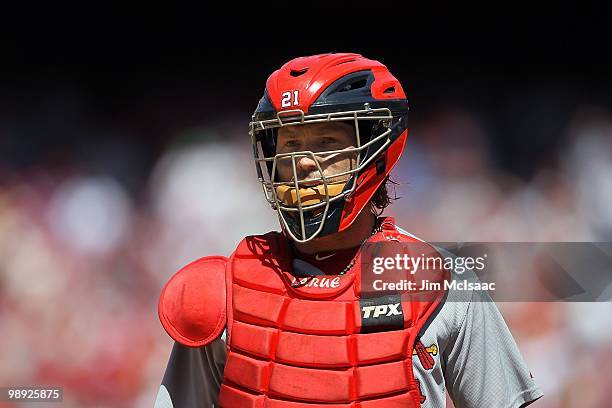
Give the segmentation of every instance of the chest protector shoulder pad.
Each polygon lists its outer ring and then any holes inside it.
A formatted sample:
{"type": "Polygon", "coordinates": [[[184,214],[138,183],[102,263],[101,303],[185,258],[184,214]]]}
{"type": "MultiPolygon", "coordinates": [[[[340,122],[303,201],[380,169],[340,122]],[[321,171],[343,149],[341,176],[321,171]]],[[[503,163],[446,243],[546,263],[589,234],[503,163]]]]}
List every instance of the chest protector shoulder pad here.
{"type": "Polygon", "coordinates": [[[208,256],[195,261],[182,268],[170,279],[163,289],[158,305],[158,312],[159,318],[166,332],[176,341],[188,347],[196,347],[205,346],[220,336],[226,325],[227,318],[226,307],[226,268],[227,258],[220,256],[208,256]]]}

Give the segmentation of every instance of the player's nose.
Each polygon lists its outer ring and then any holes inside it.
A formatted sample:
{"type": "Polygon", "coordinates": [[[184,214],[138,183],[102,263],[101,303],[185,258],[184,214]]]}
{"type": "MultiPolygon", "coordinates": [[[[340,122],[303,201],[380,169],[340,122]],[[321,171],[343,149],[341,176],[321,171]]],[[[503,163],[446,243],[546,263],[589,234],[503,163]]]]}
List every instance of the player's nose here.
{"type": "Polygon", "coordinates": [[[318,169],[317,165],[315,161],[312,157],[308,156],[304,156],[296,159],[296,169],[298,173],[299,178],[302,179],[317,177],[318,173],[318,169]]]}

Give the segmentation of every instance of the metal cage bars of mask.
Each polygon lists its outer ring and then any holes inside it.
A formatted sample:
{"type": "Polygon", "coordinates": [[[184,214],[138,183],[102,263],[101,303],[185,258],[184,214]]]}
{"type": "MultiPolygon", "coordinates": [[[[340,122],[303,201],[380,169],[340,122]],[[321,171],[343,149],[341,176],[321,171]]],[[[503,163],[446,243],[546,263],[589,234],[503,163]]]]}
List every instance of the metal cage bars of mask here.
{"type": "Polygon", "coordinates": [[[388,108],[371,109],[366,103],[364,110],[339,112],[326,114],[306,115],[300,110],[285,111],[278,115],[276,119],[261,121],[251,122],[250,131],[254,148],[254,154],[259,180],[262,185],[266,199],[277,212],[284,228],[296,242],[305,242],[311,240],[319,234],[324,226],[330,203],[352,194],[357,186],[356,177],[352,182],[350,188],[333,197],[329,197],[329,182],[320,165],[320,156],[326,156],[325,161],[330,155],[357,153],[355,168],[332,175],[332,179],[344,176],[357,174],[368,166],[391,142],[389,136],[392,131],[391,125],[393,120],[393,115],[388,108]],[[354,121],[357,147],[322,152],[302,151],[277,154],[270,157],[265,157],[263,148],[257,138],[257,132],[288,126],[337,121],[354,121]],[[300,184],[320,181],[324,188],[325,198],[322,202],[303,206],[300,190],[300,184]],[[386,125],[386,130],[362,145],[358,124],[358,120],[381,121],[386,125]],[[296,157],[311,157],[317,168],[320,177],[299,180],[295,161],[296,157]],[[319,227],[310,237],[306,237],[304,212],[316,210],[325,206],[319,227]],[[283,158],[290,158],[292,163],[293,181],[275,181],[277,162],[283,158]],[[296,193],[297,207],[284,205],[279,201],[276,186],[292,186],[296,193]],[[300,224],[301,239],[296,236],[291,229],[283,212],[298,212],[300,224]],[[383,140],[384,141],[379,148],[360,163],[363,151],[383,140]],[[267,178],[263,175],[269,169],[268,162],[273,162],[267,178]]]}
{"type": "MultiPolygon", "coordinates": [[[[300,116],[300,120],[291,122],[283,122],[282,119],[274,119],[263,121],[251,122],[251,132],[252,140],[257,173],[260,181],[264,186],[268,185],[269,189],[264,187],[264,191],[267,201],[272,205],[276,204],[269,196],[268,192],[271,192],[272,185],[270,180],[276,171],[272,171],[272,175],[268,174],[268,181],[264,175],[265,171],[262,171],[260,163],[273,161],[275,157],[279,158],[293,154],[304,154],[309,155],[313,152],[306,151],[283,154],[279,154],[272,157],[265,157],[263,149],[260,149],[257,143],[256,134],[258,131],[303,124],[318,123],[333,121],[346,121],[351,119],[355,121],[356,137],[357,147],[352,149],[357,150],[359,162],[361,151],[385,137],[388,133],[384,133],[361,147],[361,140],[357,120],[375,120],[392,121],[393,117],[390,110],[386,108],[373,109],[367,108],[359,111],[351,111],[305,116],[301,110],[285,111],[281,113],[292,113],[299,112],[300,116]],[[388,115],[383,116],[371,116],[382,111],[388,115]],[[366,114],[366,117],[360,117],[359,114],[366,114]],[[256,124],[260,129],[255,129],[256,124]]],[[[329,151],[314,153],[318,155],[327,155],[335,153],[351,153],[347,148],[341,150],[329,151]]],[[[356,170],[336,174],[335,177],[343,176],[356,170]]],[[[387,146],[384,146],[369,157],[372,158],[387,146]]],[[[302,181],[322,181],[321,177],[302,181]]],[[[277,182],[273,185],[279,185],[286,184],[286,182],[277,182]]],[[[361,165],[368,165],[369,161],[361,165]]]]}
{"type": "MultiPolygon", "coordinates": [[[[301,231],[303,239],[306,240],[306,233],[304,217],[304,211],[301,200],[301,194],[299,188],[299,183],[297,175],[297,169],[295,159],[296,155],[294,153],[291,157],[293,175],[299,214],[301,231]]],[[[313,160],[316,165],[318,170],[322,177],[325,195],[325,206],[322,217],[322,221],[319,226],[316,232],[312,234],[312,237],[317,236],[322,229],[329,209],[330,200],[327,179],[324,174],[319,162],[317,161],[315,156],[311,153],[313,160]]],[[[277,207],[280,210],[278,212],[286,230],[287,230],[294,240],[299,240],[292,231],[282,213],[282,208],[279,204],[276,189],[273,188],[274,197],[277,207]]],[[[273,169],[275,168],[276,160],[274,160],[273,169]]]]}

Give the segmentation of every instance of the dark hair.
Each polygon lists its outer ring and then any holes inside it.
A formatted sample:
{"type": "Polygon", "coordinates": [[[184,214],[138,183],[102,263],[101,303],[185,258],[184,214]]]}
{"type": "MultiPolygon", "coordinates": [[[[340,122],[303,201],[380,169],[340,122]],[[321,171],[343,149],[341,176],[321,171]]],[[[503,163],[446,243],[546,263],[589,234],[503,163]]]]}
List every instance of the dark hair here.
{"type": "Polygon", "coordinates": [[[379,187],[372,198],[370,202],[373,210],[377,215],[381,215],[386,207],[387,207],[395,200],[399,199],[395,187],[398,183],[394,181],[387,177],[379,187]],[[390,196],[389,191],[388,184],[392,185],[393,191],[393,197],[390,196]]]}

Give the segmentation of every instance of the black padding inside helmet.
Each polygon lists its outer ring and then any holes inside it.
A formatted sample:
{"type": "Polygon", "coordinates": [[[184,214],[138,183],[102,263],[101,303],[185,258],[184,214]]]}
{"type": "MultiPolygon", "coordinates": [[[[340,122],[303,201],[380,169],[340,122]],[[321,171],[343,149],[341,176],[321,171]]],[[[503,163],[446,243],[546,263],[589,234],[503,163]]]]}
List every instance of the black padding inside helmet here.
{"type": "Polygon", "coordinates": [[[258,121],[267,120],[276,118],[276,111],[270,100],[268,93],[266,88],[263,96],[260,100],[254,114],[254,119],[258,121]]]}
{"type": "MultiPolygon", "coordinates": [[[[271,129],[259,130],[255,132],[256,141],[257,139],[261,144],[263,155],[267,158],[275,156],[276,152],[277,136],[278,132],[278,128],[273,128],[271,129]]],[[[266,164],[269,173],[271,178],[272,167],[273,163],[269,160],[266,164]]]]}
{"type": "Polygon", "coordinates": [[[312,105],[312,107],[327,106],[342,104],[363,102],[372,99],[371,86],[374,81],[374,74],[369,70],[365,70],[352,73],[342,77],[334,82],[326,88],[312,105]]]}
{"type": "MultiPolygon", "coordinates": [[[[304,239],[313,235],[317,230],[323,220],[323,213],[322,209],[318,209],[314,210],[304,211],[304,217],[306,237],[302,237],[299,214],[296,212],[290,212],[281,210],[289,227],[294,235],[300,239],[304,239]],[[321,212],[316,215],[308,213],[314,213],[316,212],[321,212]]],[[[338,231],[341,219],[342,209],[344,205],[344,200],[337,200],[330,203],[324,225],[318,236],[321,237],[338,231]]]]}

